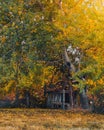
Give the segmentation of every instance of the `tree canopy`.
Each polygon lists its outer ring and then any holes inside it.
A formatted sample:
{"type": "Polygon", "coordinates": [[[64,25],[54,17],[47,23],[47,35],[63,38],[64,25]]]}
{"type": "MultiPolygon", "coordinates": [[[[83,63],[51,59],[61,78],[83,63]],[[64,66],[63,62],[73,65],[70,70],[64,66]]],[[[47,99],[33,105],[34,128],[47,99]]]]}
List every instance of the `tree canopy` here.
{"type": "MultiPolygon", "coordinates": [[[[98,94],[104,95],[104,57],[104,42],[103,44],[104,38],[104,29],[103,25],[104,19],[104,1],[102,0],[40,0],[8,0],[0,0],[0,71],[1,69],[0,77],[0,81],[1,91],[7,90],[6,92],[10,90],[15,91],[17,85],[19,89],[31,89],[29,88],[39,89],[43,87],[45,83],[50,82],[54,71],[54,63],[60,61],[61,61],[63,53],[64,47],[68,48],[70,45],[74,48],[78,48],[81,54],[80,65],[80,71],[76,72],[73,76],[77,77],[78,76],[88,75],[85,82],[89,87],[91,94],[98,94]]],[[[73,55],[70,55],[72,59],[75,58],[73,51],[73,55]]],[[[59,78],[56,76],[55,81],[59,78]]]]}

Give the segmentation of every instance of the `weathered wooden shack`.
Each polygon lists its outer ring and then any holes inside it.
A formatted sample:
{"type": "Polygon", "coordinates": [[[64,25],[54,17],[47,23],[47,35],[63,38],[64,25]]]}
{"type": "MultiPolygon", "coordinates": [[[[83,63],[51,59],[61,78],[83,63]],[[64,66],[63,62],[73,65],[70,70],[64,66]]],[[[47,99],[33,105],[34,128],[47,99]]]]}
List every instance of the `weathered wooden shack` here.
{"type": "Polygon", "coordinates": [[[51,87],[48,87],[46,91],[47,97],[47,107],[52,108],[58,108],[65,109],[69,109],[73,107],[77,107],[78,105],[78,93],[79,93],[78,89],[76,90],[71,90],[73,89],[72,86],[70,86],[63,81],[61,81],[51,87]]]}

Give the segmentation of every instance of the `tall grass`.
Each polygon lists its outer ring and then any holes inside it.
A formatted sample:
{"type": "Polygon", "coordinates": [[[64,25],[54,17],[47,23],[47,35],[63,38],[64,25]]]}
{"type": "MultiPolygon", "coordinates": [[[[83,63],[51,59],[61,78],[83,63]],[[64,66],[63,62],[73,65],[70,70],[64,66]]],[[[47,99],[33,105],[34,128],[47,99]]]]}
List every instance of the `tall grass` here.
{"type": "Polygon", "coordinates": [[[104,115],[95,114],[87,113],[89,112],[67,111],[60,110],[44,109],[0,109],[0,130],[104,130],[104,115]]]}

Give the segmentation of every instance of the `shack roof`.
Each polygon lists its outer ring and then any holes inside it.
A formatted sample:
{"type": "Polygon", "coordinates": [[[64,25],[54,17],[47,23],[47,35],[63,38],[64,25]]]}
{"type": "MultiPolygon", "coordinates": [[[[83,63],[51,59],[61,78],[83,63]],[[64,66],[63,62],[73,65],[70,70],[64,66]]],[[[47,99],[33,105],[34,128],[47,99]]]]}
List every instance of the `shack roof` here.
{"type": "MultiPolygon", "coordinates": [[[[50,84],[46,89],[47,94],[48,93],[51,93],[56,92],[54,93],[58,92],[56,93],[62,93],[63,89],[64,89],[66,93],[68,92],[69,94],[70,90],[70,86],[67,82],[60,80],[62,81],[60,81],[55,84],[50,84]]],[[[78,81],[73,80],[72,83],[72,87],[74,84],[78,84],[78,81]]]]}

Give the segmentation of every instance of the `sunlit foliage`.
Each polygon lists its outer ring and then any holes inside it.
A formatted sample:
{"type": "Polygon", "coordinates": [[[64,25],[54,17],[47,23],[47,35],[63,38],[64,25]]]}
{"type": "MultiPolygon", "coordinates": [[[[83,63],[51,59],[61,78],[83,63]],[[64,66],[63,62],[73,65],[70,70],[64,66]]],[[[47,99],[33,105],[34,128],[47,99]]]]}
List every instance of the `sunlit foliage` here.
{"type": "Polygon", "coordinates": [[[81,76],[86,75],[86,83],[89,87],[91,93],[97,95],[100,91],[104,90],[104,57],[104,35],[103,37],[104,31],[104,1],[98,0],[61,0],[44,0],[40,1],[36,0],[14,0],[16,1],[10,0],[0,0],[0,71],[1,69],[0,78],[0,86],[6,87],[5,92],[9,91],[12,85],[13,90],[15,91],[17,84],[19,89],[26,88],[39,88],[43,87],[45,83],[47,83],[51,80],[54,69],[53,68],[54,64],[51,62],[60,60],[63,52],[63,47],[67,47],[71,45],[76,48],[77,46],[81,51],[82,55],[80,67],[80,72],[76,73],[77,76],[81,76]]]}

